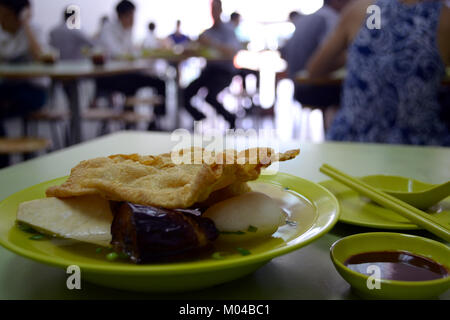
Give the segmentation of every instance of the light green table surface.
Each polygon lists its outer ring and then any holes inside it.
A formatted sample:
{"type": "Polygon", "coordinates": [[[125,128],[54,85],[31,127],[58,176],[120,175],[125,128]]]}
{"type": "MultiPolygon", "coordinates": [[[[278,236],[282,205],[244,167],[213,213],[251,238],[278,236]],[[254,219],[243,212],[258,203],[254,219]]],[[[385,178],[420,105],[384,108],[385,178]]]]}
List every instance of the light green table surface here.
{"type": "MultiPolygon", "coordinates": [[[[66,275],[64,270],[46,266],[23,258],[0,247],[0,299],[112,299],[116,298],[213,299],[355,299],[348,285],[335,270],[329,257],[329,249],[333,242],[343,236],[372,230],[339,224],[331,232],[308,246],[285,256],[277,258],[250,276],[236,281],[201,291],[183,294],[155,295],[118,291],[100,287],[83,282],[81,290],[69,291],[66,287],[66,275]]],[[[281,164],[280,171],[290,173],[317,182],[328,179],[319,172],[319,167],[325,162],[356,176],[372,174],[390,174],[407,176],[432,183],[440,183],[450,179],[450,148],[418,147],[331,143],[323,144],[305,144],[293,141],[281,145],[281,150],[301,147],[302,153],[297,159],[281,164]]],[[[120,153],[158,154],[170,151],[171,146],[176,144],[170,140],[170,135],[128,132],[111,135],[8,168],[0,170],[0,199],[40,182],[67,175],[72,167],[82,160],[94,157],[120,153]]],[[[450,299],[450,291],[439,297],[443,299],[450,299]]],[[[417,230],[414,234],[430,236],[430,234],[417,230]]]]}

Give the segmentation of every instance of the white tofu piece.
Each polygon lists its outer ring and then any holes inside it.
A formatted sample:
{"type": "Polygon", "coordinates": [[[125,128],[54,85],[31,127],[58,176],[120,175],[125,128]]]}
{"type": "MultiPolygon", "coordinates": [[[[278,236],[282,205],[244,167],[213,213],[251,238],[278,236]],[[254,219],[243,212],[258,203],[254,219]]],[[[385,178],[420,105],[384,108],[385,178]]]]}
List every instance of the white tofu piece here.
{"type": "Polygon", "coordinates": [[[108,201],[98,196],[85,196],[65,199],[51,198],[45,198],[22,203],[19,207],[17,214],[17,220],[30,226],[37,230],[49,235],[59,237],[81,241],[107,247],[109,247],[112,238],[111,233],[111,227],[113,216],[108,201]]]}

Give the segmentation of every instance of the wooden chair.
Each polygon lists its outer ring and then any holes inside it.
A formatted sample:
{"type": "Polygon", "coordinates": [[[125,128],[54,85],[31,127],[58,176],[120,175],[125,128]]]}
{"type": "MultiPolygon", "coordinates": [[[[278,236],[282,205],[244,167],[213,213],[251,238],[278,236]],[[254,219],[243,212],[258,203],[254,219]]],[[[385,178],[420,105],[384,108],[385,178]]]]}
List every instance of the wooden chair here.
{"type": "Polygon", "coordinates": [[[0,154],[4,155],[33,153],[45,150],[51,146],[51,142],[47,139],[43,138],[28,137],[16,138],[6,138],[2,137],[4,138],[0,138],[0,154]]]}
{"type": "Polygon", "coordinates": [[[124,129],[135,129],[139,123],[149,123],[149,128],[156,127],[155,123],[156,119],[154,115],[145,115],[137,113],[134,109],[135,106],[142,105],[146,105],[153,107],[161,103],[162,102],[162,98],[158,96],[148,98],[128,97],[121,101],[121,99],[117,99],[117,95],[111,95],[107,98],[112,108],[103,108],[96,106],[96,100],[93,104],[82,116],[84,121],[99,122],[100,124],[98,135],[103,135],[110,132],[109,127],[111,123],[117,123],[124,129]]]}
{"type": "Polygon", "coordinates": [[[69,111],[64,111],[47,109],[38,111],[29,115],[25,121],[24,126],[30,126],[30,125],[34,127],[33,135],[38,135],[37,125],[40,123],[47,123],[49,126],[53,142],[52,146],[56,149],[62,148],[69,143],[70,136],[69,127],[64,125],[69,121],[71,116],[69,111]]]}
{"type": "Polygon", "coordinates": [[[148,123],[152,123],[155,117],[148,115],[144,115],[137,113],[133,111],[118,111],[110,109],[102,109],[98,108],[88,110],[83,113],[82,117],[85,121],[100,122],[101,126],[99,130],[99,135],[103,135],[109,132],[109,123],[117,123],[123,127],[136,127],[138,124],[143,122],[148,123]]]}
{"type": "Polygon", "coordinates": [[[51,143],[48,139],[31,137],[14,138],[10,138],[0,137],[0,168],[7,166],[9,163],[9,156],[18,154],[23,156],[26,159],[32,158],[37,152],[44,151],[48,149],[51,145],[51,143]]]}
{"type": "Polygon", "coordinates": [[[161,104],[163,102],[163,98],[158,96],[153,96],[155,97],[144,98],[132,97],[128,97],[125,101],[125,102],[124,106],[129,108],[138,105],[144,105],[153,106],[161,104]]]}

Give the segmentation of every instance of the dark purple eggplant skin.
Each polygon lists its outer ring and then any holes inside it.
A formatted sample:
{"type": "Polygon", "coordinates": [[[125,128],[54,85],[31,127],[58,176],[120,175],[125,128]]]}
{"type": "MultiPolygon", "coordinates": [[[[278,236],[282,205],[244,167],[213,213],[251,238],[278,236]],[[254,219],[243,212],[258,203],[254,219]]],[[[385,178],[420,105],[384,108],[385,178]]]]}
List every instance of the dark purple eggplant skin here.
{"type": "Polygon", "coordinates": [[[212,247],[212,243],[220,235],[212,220],[201,217],[201,212],[197,210],[171,210],[134,204],[126,202],[118,204],[117,203],[110,205],[114,213],[114,218],[111,229],[112,237],[112,244],[116,251],[122,252],[130,256],[132,261],[140,264],[163,261],[176,261],[194,257],[212,247]]]}

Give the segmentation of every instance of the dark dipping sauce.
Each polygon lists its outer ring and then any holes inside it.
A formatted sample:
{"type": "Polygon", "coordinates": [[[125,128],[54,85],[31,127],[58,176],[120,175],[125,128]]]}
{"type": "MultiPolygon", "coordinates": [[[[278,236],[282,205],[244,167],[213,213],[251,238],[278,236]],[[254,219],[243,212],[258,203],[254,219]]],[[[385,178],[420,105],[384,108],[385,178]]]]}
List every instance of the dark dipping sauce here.
{"type": "Polygon", "coordinates": [[[440,279],[448,276],[448,270],[443,266],[428,258],[403,251],[385,251],[381,252],[368,252],[355,255],[346,260],[344,264],[352,270],[365,275],[373,275],[372,271],[368,274],[368,266],[375,265],[380,268],[380,278],[386,280],[409,281],[424,281],[440,279]]]}

